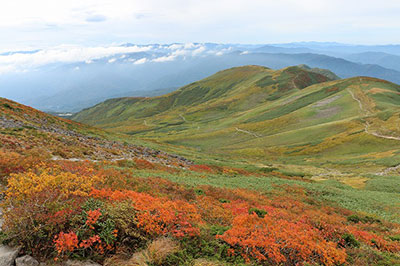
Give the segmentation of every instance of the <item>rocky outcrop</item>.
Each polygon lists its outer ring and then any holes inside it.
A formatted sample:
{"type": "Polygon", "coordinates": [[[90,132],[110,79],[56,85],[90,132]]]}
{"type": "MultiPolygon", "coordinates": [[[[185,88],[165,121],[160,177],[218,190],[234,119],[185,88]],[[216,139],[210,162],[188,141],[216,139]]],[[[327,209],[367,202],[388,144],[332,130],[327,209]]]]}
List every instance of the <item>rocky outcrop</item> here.
{"type": "Polygon", "coordinates": [[[13,248],[5,246],[1,245],[3,246],[0,246],[0,266],[10,266],[14,265],[15,260],[17,257],[20,250],[20,248],[13,248]]]}
{"type": "Polygon", "coordinates": [[[39,264],[39,262],[35,259],[32,257],[28,255],[25,255],[25,256],[17,258],[15,261],[15,265],[18,266],[38,266],[39,264]]]}
{"type": "Polygon", "coordinates": [[[86,261],[79,261],[73,260],[69,260],[65,262],[64,261],[63,266],[101,266],[101,265],[90,260],[86,261]]]}

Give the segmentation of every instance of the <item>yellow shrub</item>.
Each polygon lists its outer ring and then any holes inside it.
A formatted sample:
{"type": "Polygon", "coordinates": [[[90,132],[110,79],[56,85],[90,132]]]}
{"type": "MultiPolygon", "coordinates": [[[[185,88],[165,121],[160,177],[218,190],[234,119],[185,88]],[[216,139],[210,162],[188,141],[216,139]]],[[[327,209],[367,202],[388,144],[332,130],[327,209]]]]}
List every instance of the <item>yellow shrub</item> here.
{"type": "Polygon", "coordinates": [[[49,191],[56,192],[61,196],[65,196],[67,197],[72,195],[77,196],[88,196],[94,186],[102,181],[101,178],[95,175],[89,176],[85,176],[73,173],[54,170],[54,169],[45,168],[38,171],[29,171],[24,173],[12,174],[8,180],[8,189],[6,194],[8,199],[21,200],[28,199],[37,193],[49,191]]]}

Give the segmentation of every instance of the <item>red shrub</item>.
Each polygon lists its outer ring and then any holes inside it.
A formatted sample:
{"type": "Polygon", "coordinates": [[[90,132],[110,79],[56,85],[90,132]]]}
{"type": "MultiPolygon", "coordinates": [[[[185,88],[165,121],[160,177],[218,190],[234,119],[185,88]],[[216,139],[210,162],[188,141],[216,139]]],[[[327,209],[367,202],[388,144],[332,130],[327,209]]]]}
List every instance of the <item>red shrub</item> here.
{"type": "Polygon", "coordinates": [[[155,168],[154,164],[146,160],[142,159],[135,159],[135,164],[137,169],[153,169],[155,168]]]}
{"type": "Polygon", "coordinates": [[[331,265],[344,263],[346,259],[346,253],[343,249],[338,249],[336,243],[326,241],[319,233],[319,231],[304,223],[300,222],[289,222],[285,220],[274,219],[267,215],[263,219],[254,214],[249,214],[239,215],[234,219],[232,228],[219,237],[237,250],[248,261],[252,258],[260,261],[264,261],[277,264],[284,263],[292,265],[301,264],[305,262],[312,263],[320,263],[326,265],[331,265]]]}
{"type": "Polygon", "coordinates": [[[59,254],[63,254],[66,252],[71,252],[75,250],[78,246],[78,238],[76,234],[77,233],[72,232],[68,233],[61,232],[55,237],[54,241],[56,248],[56,249],[59,254]]]}
{"type": "Polygon", "coordinates": [[[212,173],[214,172],[209,166],[205,165],[192,165],[188,168],[192,171],[201,172],[212,173]]]}
{"type": "Polygon", "coordinates": [[[104,190],[93,190],[90,196],[116,201],[131,200],[133,206],[137,211],[136,215],[137,222],[137,226],[142,229],[148,234],[156,236],[171,233],[177,237],[199,235],[199,230],[197,226],[202,221],[195,207],[195,206],[184,201],[178,200],[173,201],[165,198],[160,198],[151,196],[145,193],[140,193],[132,191],[115,191],[102,189],[104,190]]]}

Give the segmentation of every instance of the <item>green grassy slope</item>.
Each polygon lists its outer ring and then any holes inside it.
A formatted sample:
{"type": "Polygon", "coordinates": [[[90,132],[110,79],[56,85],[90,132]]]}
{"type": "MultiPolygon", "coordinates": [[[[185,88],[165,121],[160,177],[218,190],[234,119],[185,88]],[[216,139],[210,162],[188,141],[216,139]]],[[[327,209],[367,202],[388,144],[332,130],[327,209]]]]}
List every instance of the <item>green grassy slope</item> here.
{"type": "Polygon", "coordinates": [[[177,145],[181,145],[211,154],[216,154],[239,158],[245,158],[261,164],[268,162],[283,164],[322,166],[344,170],[353,169],[355,164],[362,162],[362,173],[376,173],[390,167],[400,164],[400,133],[399,122],[400,86],[379,79],[360,77],[341,80],[333,80],[334,76],[330,78],[304,66],[291,67],[276,71],[258,66],[245,66],[222,71],[208,78],[188,85],[171,94],[153,98],[130,98],[112,99],[78,113],[73,119],[109,129],[177,145]]]}
{"type": "MultiPolygon", "coordinates": [[[[257,66],[247,66],[234,68],[219,72],[213,76],[186,86],[175,92],[160,97],[146,98],[121,98],[108,100],[91,108],[84,110],[73,117],[76,120],[107,127],[115,127],[119,125],[126,125],[127,120],[131,121],[138,120],[144,125],[144,119],[159,115],[164,115],[168,112],[185,112],[196,113],[201,116],[196,120],[204,120],[209,116],[217,116],[222,117],[240,111],[246,111],[266,102],[271,102],[295,91],[300,90],[312,84],[330,80],[326,76],[297,67],[292,67],[277,71],[257,66]]],[[[180,124],[185,121],[178,115],[178,119],[170,118],[170,124],[180,124]]],[[[208,117],[214,121],[216,117],[208,117]]],[[[130,131],[126,128],[125,133],[130,131]]]]}

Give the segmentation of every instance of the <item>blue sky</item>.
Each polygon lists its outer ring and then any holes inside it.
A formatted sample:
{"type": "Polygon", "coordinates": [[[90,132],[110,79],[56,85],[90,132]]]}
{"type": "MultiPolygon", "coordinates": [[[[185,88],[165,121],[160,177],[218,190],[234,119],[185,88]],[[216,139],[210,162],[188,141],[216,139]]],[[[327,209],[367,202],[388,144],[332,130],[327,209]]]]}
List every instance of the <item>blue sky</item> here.
{"type": "Polygon", "coordinates": [[[400,1],[394,0],[282,0],[144,0],[13,0],[0,3],[0,51],[16,50],[28,48],[43,48],[60,45],[75,45],[90,46],[107,45],[125,42],[142,44],[147,43],[202,42],[235,43],[275,43],[305,41],[331,41],[347,43],[378,44],[400,43],[400,1]]]}

